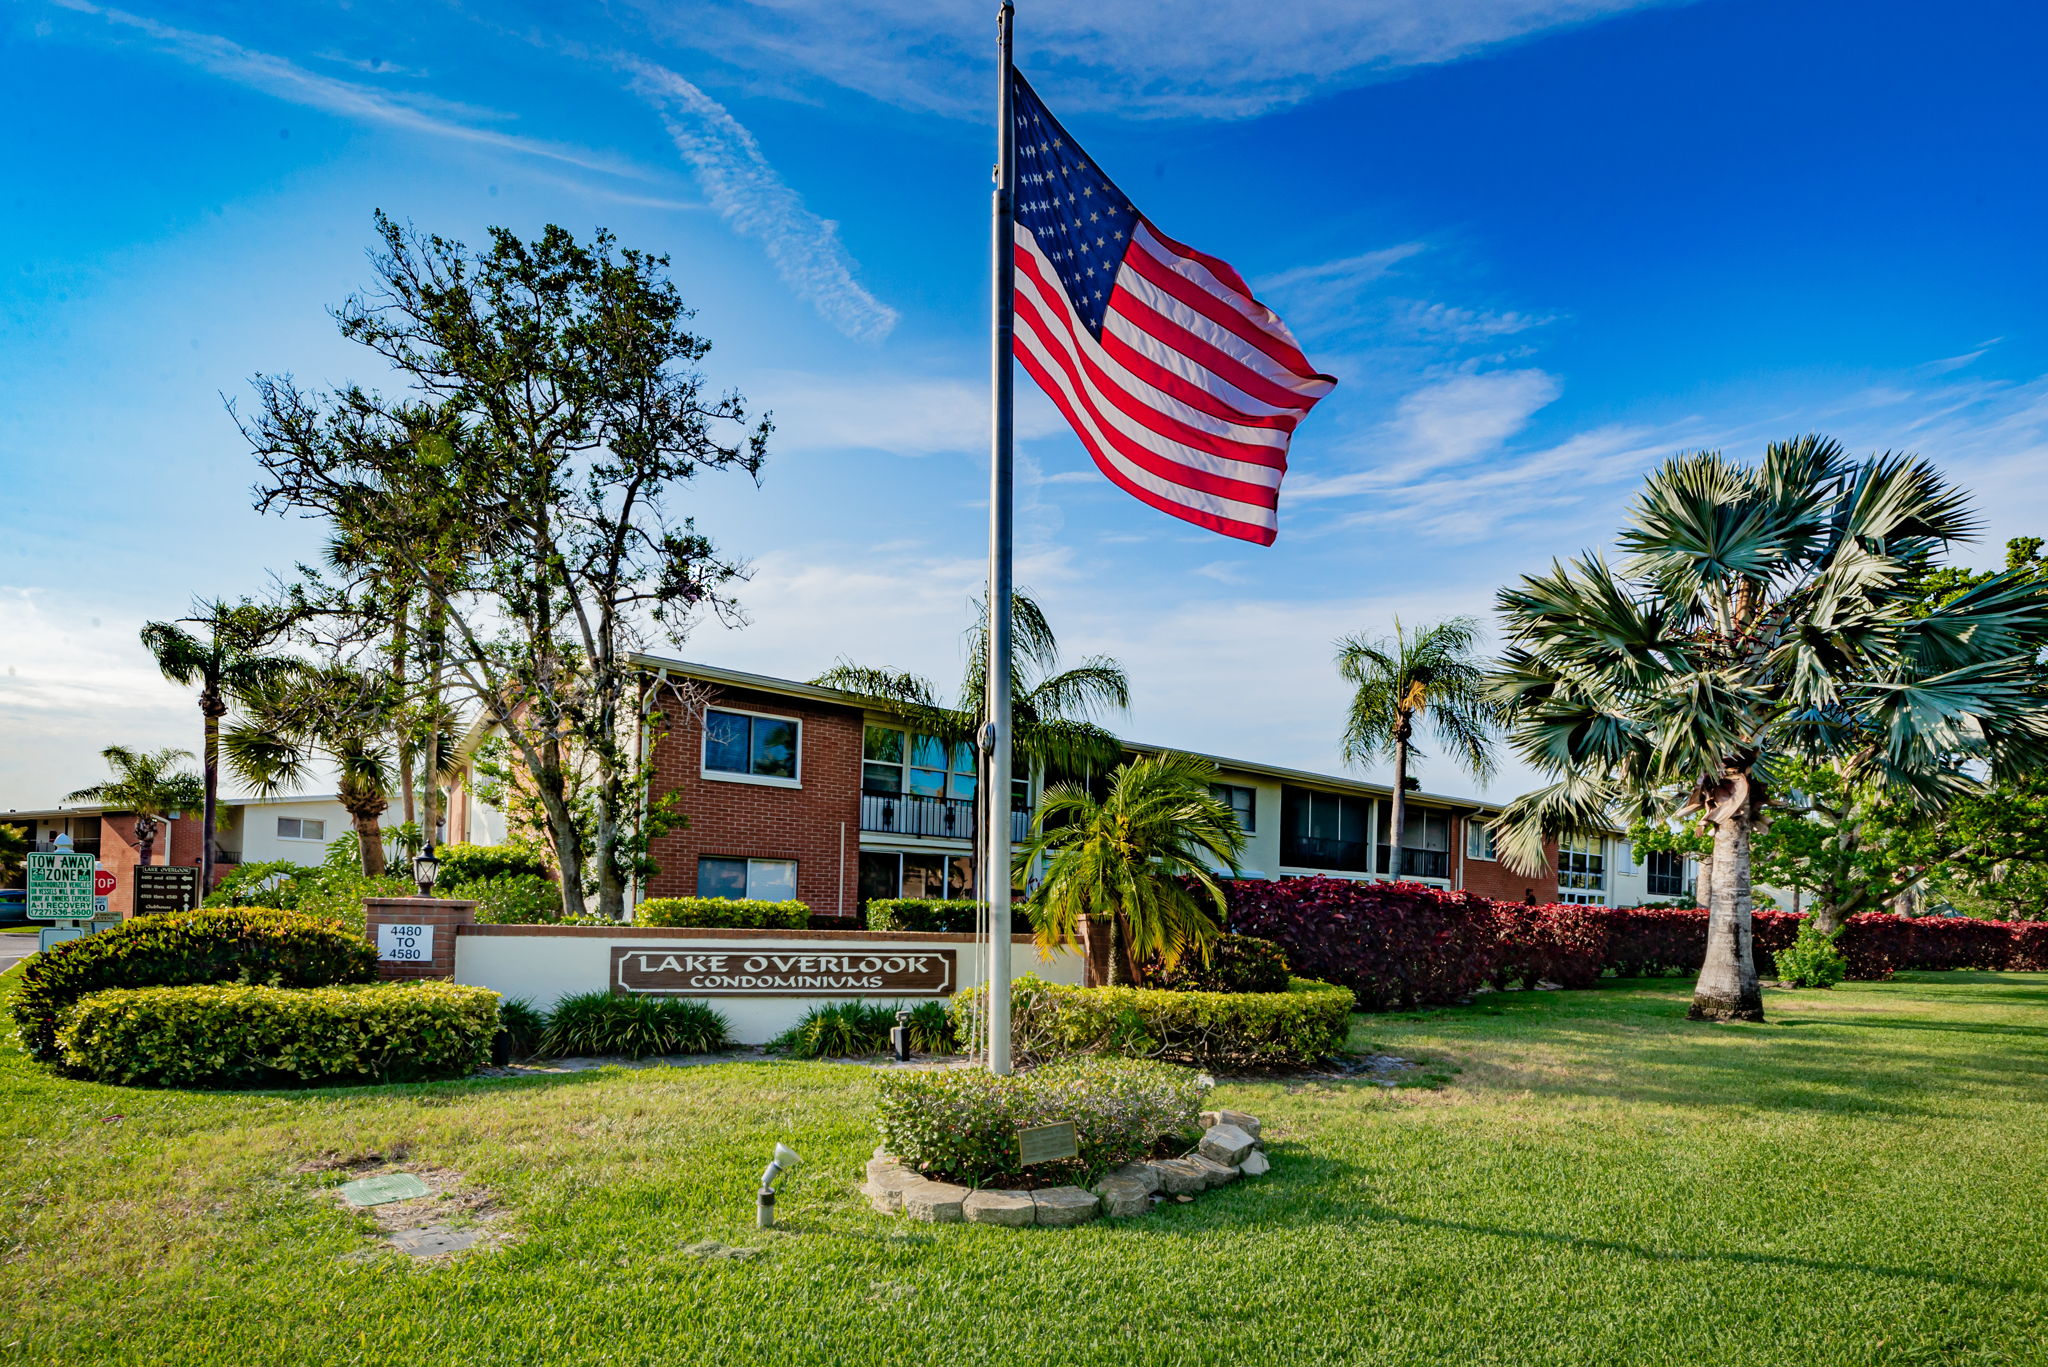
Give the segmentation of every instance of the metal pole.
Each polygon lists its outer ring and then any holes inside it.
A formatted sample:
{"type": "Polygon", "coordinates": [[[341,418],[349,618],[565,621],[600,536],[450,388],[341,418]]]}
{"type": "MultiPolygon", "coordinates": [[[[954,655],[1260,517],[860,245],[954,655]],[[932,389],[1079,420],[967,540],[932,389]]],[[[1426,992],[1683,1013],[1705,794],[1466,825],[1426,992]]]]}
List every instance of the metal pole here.
{"type": "Polygon", "coordinates": [[[1014,142],[1011,97],[1013,5],[1003,0],[998,22],[998,143],[993,210],[993,262],[992,446],[990,494],[989,622],[983,740],[988,760],[980,880],[989,902],[989,947],[987,965],[988,1070],[997,1076],[1010,1073],[1011,888],[1009,823],[1011,779],[1011,643],[1013,484],[1013,235],[1014,142]]]}

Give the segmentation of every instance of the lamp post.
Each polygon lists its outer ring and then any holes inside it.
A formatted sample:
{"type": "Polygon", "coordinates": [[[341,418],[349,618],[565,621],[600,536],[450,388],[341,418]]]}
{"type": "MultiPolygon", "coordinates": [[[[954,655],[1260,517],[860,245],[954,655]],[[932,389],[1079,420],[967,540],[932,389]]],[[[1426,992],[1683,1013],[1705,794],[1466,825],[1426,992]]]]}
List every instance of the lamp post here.
{"type": "Polygon", "coordinates": [[[412,860],[413,876],[418,888],[419,897],[430,898],[437,879],[439,862],[430,841],[412,860]]]}

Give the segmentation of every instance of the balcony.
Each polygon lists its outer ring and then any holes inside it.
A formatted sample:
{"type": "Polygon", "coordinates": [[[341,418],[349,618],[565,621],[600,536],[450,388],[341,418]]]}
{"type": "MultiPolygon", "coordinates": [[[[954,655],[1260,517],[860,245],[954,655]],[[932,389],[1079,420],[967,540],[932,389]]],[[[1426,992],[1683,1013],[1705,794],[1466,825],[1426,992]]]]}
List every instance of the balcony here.
{"type": "Polygon", "coordinates": [[[1303,836],[1294,836],[1283,840],[1282,863],[1293,867],[1354,872],[1370,872],[1367,842],[1303,836]]]}
{"type": "MultiPolygon", "coordinates": [[[[860,828],[864,831],[884,832],[902,835],[971,841],[974,835],[974,803],[968,800],[909,796],[897,794],[863,792],[860,801],[860,828]]],[[[1011,841],[1020,843],[1029,834],[1030,812],[1011,811],[1011,841]]]]}

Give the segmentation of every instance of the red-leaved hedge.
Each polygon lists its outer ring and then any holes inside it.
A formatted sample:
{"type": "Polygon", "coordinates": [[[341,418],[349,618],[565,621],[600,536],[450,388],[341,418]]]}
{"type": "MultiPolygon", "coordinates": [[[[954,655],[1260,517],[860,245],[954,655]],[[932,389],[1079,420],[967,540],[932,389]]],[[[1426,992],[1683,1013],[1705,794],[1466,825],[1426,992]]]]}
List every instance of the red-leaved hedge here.
{"type": "MultiPolygon", "coordinates": [[[[1702,910],[1515,904],[1413,883],[1384,883],[1319,877],[1230,883],[1230,930],[1279,943],[1295,973],[1353,988],[1360,1010],[1374,1011],[1450,1003],[1468,997],[1482,985],[1532,987],[1545,980],[1570,988],[1592,987],[1605,971],[1626,977],[1697,973],[1704,958],[1708,914],[1702,910]]],[[[1867,914],[1849,919],[1838,942],[1854,979],[1882,979],[1902,969],[2006,969],[2048,971],[2048,925],[1867,914]]],[[[1775,975],[1774,955],[1793,944],[1804,915],[1758,909],[1752,916],[1753,949],[1760,975],[1775,975]]]]}

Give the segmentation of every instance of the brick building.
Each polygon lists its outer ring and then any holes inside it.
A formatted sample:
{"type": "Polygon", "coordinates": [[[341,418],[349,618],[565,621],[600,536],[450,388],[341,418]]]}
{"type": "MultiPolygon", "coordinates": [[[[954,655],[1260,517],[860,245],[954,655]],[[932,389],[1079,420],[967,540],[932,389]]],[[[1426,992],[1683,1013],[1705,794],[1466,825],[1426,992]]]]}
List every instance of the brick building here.
{"type": "MultiPolygon", "coordinates": [[[[853,915],[870,896],[967,896],[973,880],[974,763],[965,747],[949,747],[837,690],[695,663],[644,657],[663,721],[648,735],[657,792],[677,794],[688,825],[653,842],[658,871],[639,895],[798,897],[820,915],[853,915]]],[[[1541,877],[1518,876],[1497,860],[1483,823],[1500,812],[1497,803],[1416,791],[1409,796],[1404,849],[1406,876],[1435,886],[1470,889],[1491,897],[1626,905],[1688,896],[1693,877],[1684,860],[1665,855],[1639,865],[1618,830],[1592,831],[1566,841],[1541,877]]],[[[1218,767],[1217,793],[1237,811],[1248,835],[1241,875],[1262,878],[1320,875],[1354,878],[1386,878],[1389,787],[1383,784],[1210,755],[1218,767]]],[[[1043,775],[1021,776],[1012,801],[1013,836],[1022,839],[1043,775]]],[[[456,819],[466,828],[486,824],[466,812],[456,819]]],[[[1162,748],[1130,742],[1132,754],[1162,748]]]]}

